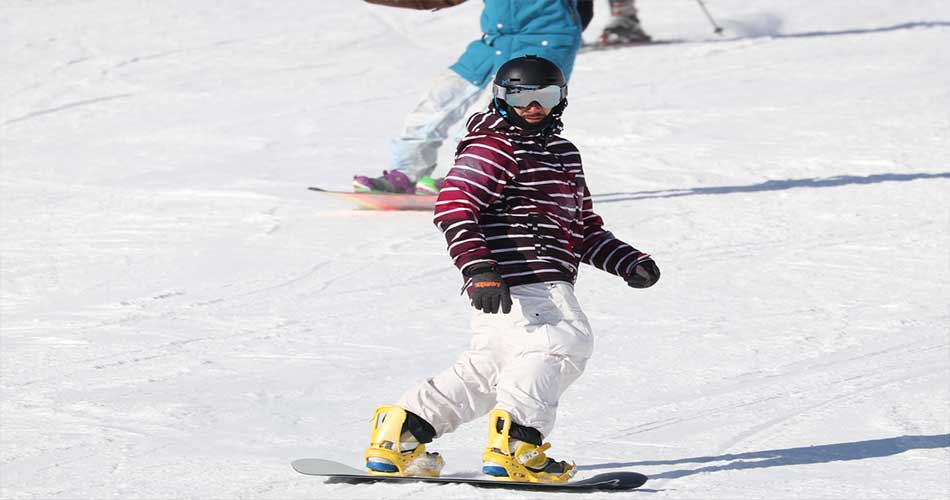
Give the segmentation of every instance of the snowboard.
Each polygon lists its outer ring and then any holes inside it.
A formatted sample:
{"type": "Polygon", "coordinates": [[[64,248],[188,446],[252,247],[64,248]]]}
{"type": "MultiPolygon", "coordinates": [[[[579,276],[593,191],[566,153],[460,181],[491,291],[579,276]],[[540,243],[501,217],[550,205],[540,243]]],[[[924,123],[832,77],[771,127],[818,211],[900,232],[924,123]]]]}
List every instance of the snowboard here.
{"type": "Polygon", "coordinates": [[[373,192],[332,191],[317,187],[309,187],[308,189],[334,197],[356,203],[361,208],[371,210],[418,210],[433,211],[437,195],[424,195],[393,193],[373,192]]]}
{"type": "Polygon", "coordinates": [[[333,461],[314,458],[306,458],[293,461],[291,465],[298,473],[329,478],[325,483],[340,483],[357,484],[383,482],[402,483],[420,483],[467,484],[481,488],[491,488],[533,491],[566,492],[616,491],[631,490],[640,487],[648,480],[647,476],[634,472],[612,472],[600,474],[592,477],[563,483],[540,483],[520,482],[456,476],[426,477],[406,477],[371,475],[364,471],[333,461]]]}

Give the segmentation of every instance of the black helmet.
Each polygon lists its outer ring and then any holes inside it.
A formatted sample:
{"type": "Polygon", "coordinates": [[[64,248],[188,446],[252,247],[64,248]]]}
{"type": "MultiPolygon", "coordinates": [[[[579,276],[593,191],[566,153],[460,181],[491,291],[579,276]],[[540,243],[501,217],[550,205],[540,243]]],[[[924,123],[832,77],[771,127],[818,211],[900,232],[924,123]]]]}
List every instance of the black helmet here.
{"type": "Polygon", "coordinates": [[[566,106],[567,86],[563,73],[556,64],[546,59],[531,54],[510,60],[501,66],[496,74],[493,84],[493,105],[506,120],[513,124],[530,130],[546,128],[555,123],[559,123],[558,119],[566,106]],[[534,100],[544,107],[553,109],[547,119],[537,124],[529,124],[511,110],[512,106],[527,106],[534,100]]]}
{"type": "Polygon", "coordinates": [[[527,85],[542,86],[555,85],[561,87],[566,87],[566,82],[563,73],[556,64],[546,59],[533,55],[528,55],[512,59],[501,66],[495,76],[494,84],[502,86],[515,85],[527,85]]]}

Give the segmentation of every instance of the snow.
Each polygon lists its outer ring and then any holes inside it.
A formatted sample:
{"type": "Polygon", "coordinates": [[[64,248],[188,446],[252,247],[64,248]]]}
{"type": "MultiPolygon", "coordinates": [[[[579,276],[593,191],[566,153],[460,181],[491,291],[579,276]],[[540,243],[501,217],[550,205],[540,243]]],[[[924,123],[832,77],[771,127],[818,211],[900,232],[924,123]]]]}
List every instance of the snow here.
{"type": "MultiPolygon", "coordinates": [[[[381,171],[405,111],[477,33],[478,1],[435,13],[401,11],[354,2],[66,1],[6,0],[0,18],[0,329],[0,495],[4,498],[534,498],[536,494],[431,485],[332,485],[293,472],[288,462],[301,457],[333,458],[359,467],[373,408],[448,365],[467,343],[468,310],[440,236],[427,213],[374,213],[304,190],[307,185],[346,188],[353,174],[381,171]]],[[[634,469],[653,477],[638,496],[661,498],[881,499],[950,497],[950,114],[950,5],[944,0],[844,2],[707,0],[708,8],[728,32],[717,38],[694,1],[640,0],[641,18],[653,35],[686,43],[582,54],[576,64],[564,134],[579,144],[599,211],[612,231],[654,255],[664,274],[656,288],[637,291],[592,268],[583,269],[576,291],[595,328],[596,351],[586,373],[561,401],[553,453],[580,464],[580,476],[634,469]]],[[[452,475],[477,472],[485,437],[482,419],[436,441],[452,475]]],[[[599,0],[589,38],[606,22],[607,3],[599,0]]]]}

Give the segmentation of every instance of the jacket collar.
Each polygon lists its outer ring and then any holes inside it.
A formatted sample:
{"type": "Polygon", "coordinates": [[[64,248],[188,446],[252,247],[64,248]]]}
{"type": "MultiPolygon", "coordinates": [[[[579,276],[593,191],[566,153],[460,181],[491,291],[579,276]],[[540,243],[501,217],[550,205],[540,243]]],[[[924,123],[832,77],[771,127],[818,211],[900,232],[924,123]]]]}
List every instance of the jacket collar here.
{"type": "Polygon", "coordinates": [[[515,135],[523,137],[530,137],[546,139],[559,133],[563,127],[559,117],[555,117],[552,125],[543,129],[535,130],[529,130],[513,124],[509,122],[495,109],[489,109],[488,111],[477,113],[471,116],[466,125],[468,132],[471,133],[490,130],[496,133],[501,133],[505,135],[515,135]]]}

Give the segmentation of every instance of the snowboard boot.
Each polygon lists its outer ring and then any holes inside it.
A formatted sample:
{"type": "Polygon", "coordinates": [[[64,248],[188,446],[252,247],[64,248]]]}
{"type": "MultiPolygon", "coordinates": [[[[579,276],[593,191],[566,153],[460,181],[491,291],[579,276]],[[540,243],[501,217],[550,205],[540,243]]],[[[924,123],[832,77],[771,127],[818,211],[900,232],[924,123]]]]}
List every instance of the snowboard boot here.
{"type": "Polygon", "coordinates": [[[546,456],[545,452],[551,447],[550,443],[542,443],[542,435],[535,429],[512,422],[509,412],[495,409],[489,414],[489,438],[488,445],[483,455],[483,473],[497,480],[544,483],[562,483],[568,481],[576,473],[576,466],[572,463],[558,461],[546,456]]]}
{"type": "Polygon", "coordinates": [[[601,38],[602,43],[606,45],[621,44],[647,43],[651,41],[651,37],[644,31],[640,23],[633,1],[623,1],[611,0],[612,16],[607,25],[604,29],[601,38]]]}
{"type": "Polygon", "coordinates": [[[415,194],[420,195],[437,195],[443,183],[443,179],[437,179],[427,176],[423,176],[415,183],[415,194]]]}
{"type": "Polygon", "coordinates": [[[420,417],[397,406],[386,405],[377,408],[374,415],[370,446],[365,452],[366,466],[370,474],[392,476],[413,476],[438,477],[444,464],[443,458],[437,453],[427,453],[424,442],[430,442],[435,435],[435,431],[430,424],[420,417]]]}
{"type": "Polygon", "coordinates": [[[354,192],[374,192],[397,193],[415,193],[415,185],[404,172],[397,170],[391,170],[389,171],[383,171],[383,176],[372,178],[367,176],[359,175],[354,176],[353,183],[354,192]]]}

